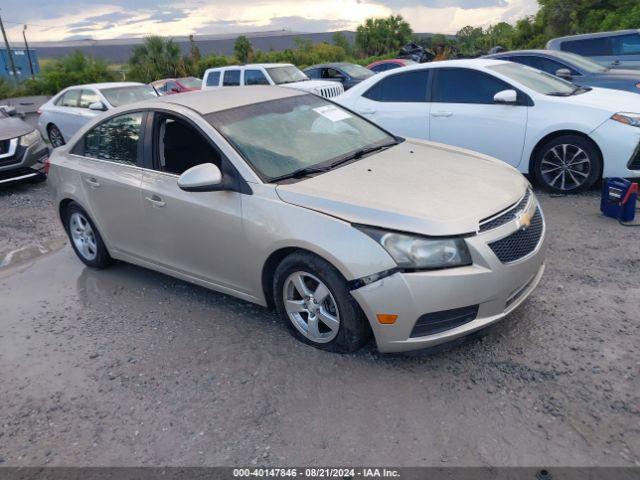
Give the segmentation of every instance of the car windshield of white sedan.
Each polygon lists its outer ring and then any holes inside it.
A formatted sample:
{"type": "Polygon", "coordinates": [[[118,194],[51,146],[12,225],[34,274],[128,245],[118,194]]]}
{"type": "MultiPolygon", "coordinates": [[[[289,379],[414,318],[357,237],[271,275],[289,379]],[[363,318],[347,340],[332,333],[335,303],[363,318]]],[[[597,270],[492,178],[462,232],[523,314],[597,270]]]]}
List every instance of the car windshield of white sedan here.
{"type": "Polygon", "coordinates": [[[137,86],[119,87],[101,89],[101,92],[110,104],[114,107],[118,107],[123,105],[156,97],[158,96],[153,87],[146,85],[141,85],[137,86]]]}
{"type": "Polygon", "coordinates": [[[547,95],[564,96],[580,93],[576,86],[573,83],[562,80],[554,76],[533,68],[514,63],[506,63],[488,67],[489,69],[505,76],[512,80],[541,94],[547,95]]]}
{"type": "Polygon", "coordinates": [[[309,80],[309,78],[300,70],[294,66],[280,66],[278,67],[265,68],[269,74],[269,75],[275,84],[279,85],[309,80]]]}
{"type": "Polygon", "coordinates": [[[397,143],[396,139],[374,125],[333,104],[313,95],[299,95],[245,106],[210,114],[205,117],[244,157],[264,180],[271,181],[289,176],[304,175],[308,169],[322,171],[350,158],[357,158],[372,149],[383,148],[397,143]]]}

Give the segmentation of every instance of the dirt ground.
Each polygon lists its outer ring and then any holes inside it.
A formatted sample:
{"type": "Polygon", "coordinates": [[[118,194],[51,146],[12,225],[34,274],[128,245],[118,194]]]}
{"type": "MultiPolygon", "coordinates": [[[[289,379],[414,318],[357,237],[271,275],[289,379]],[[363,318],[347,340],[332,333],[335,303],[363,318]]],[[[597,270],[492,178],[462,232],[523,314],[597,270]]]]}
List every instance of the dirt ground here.
{"type": "Polygon", "coordinates": [[[538,289],[519,309],[487,332],[451,346],[407,355],[380,355],[372,345],[353,355],[328,354],[295,341],[271,311],[137,267],[121,264],[102,272],[85,269],[66,243],[44,184],[27,184],[0,190],[0,308],[0,465],[41,465],[391,465],[398,466],[519,465],[640,465],[640,312],[640,229],[626,228],[598,214],[598,192],[572,197],[540,196],[549,227],[550,243],[546,273],[538,289]]]}

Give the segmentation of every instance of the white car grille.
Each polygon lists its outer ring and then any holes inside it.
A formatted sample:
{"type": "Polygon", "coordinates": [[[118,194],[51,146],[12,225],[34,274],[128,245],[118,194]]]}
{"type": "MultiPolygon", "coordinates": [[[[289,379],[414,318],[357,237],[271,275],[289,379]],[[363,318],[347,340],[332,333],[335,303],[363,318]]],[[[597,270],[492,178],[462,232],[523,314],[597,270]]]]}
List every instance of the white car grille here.
{"type": "Polygon", "coordinates": [[[328,98],[332,98],[336,97],[340,95],[345,92],[341,84],[337,84],[331,86],[316,88],[314,93],[323,97],[328,98]]]}

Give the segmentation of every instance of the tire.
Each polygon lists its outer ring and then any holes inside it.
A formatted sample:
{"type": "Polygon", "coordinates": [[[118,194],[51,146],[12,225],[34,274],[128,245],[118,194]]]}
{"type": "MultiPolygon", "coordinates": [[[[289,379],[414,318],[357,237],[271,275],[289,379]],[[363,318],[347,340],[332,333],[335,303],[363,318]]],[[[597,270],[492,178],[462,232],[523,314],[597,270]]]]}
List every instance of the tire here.
{"type": "Polygon", "coordinates": [[[47,131],[49,140],[53,148],[57,148],[64,145],[66,143],[62,134],[58,128],[55,124],[48,125],[47,131]]]}
{"type": "Polygon", "coordinates": [[[357,303],[348,290],[346,281],[334,267],[323,259],[308,253],[301,252],[291,254],[282,261],[275,271],[273,282],[274,301],[277,311],[295,338],[317,348],[337,353],[347,353],[356,351],[366,344],[370,336],[370,328],[357,303]],[[290,300],[285,308],[285,297],[290,300]],[[301,289],[307,290],[304,294],[301,289]]]}
{"type": "Polygon", "coordinates": [[[602,156],[594,143],[584,137],[576,135],[563,135],[550,140],[538,148],[533,160],[532,173],[539,185],[550,192],[562,194],[574,193],[588,189],[599,179],[602,171],[602,156]]]}
{"type": "Polygon", "coordinates": [[[75,203],[71,203],[66,208],[64,212],[64,226],[69,238],[71,245],[79,259],[88,266],[97,269],[103,269],[113,264],[115,262],[109,254],[101,237],[95,225],[85,210],[75,203]]]}

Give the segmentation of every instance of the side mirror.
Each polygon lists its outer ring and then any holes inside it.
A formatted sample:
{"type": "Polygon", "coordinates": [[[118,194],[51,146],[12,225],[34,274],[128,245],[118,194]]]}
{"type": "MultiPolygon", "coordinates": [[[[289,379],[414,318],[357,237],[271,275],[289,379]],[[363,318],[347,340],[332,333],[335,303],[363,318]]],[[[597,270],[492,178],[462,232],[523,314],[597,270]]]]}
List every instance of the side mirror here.
{"type": "Polygon", "coordinates": [[[216,191],[226,189],[222,181],[222,174],[219,168],[212,163],[205,163],[193,167],[183,172],[178,179],[178,185],[182,190],[194,192],[216,191]]]}
{"type": "Polygon", "coordinates": [[[565,68],[560,68],[562,69],[558,69],[555,73],[555,75],[566,80],[570,80],[572,77],[571,71],[570,70],[565,68]]]}
{"type": "Polygon", "coordinates": [[[494,103],[503,104],[517,104],[517,92],[512,89],[508,89],[499,92],[494,95],[494,103]]]}
{"type": "Polygon", "coordinates": [[[107,109],[105,105],[102,102],[98,101],[99,102],[95,102],[89,105],[89,109],[91,110],[98,111],[106,111],[107,109]]]}

